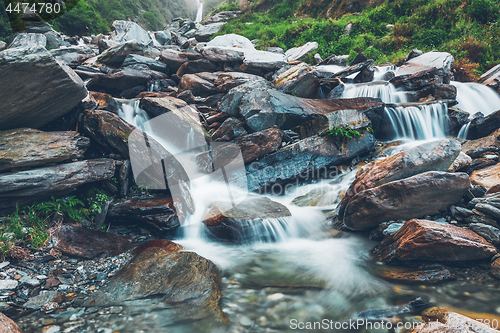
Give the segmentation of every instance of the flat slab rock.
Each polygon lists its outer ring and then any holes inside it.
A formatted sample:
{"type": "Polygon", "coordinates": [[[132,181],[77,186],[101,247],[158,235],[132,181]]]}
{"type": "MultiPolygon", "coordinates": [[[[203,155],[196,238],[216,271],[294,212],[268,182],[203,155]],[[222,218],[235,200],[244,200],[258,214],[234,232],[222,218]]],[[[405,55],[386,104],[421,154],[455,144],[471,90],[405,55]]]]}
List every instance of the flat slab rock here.
{"type": "Polygon", "coordinates": [[[458,333],[456,332],[465,333],[496,333],[499,331],[490,327],[490,326],[475,320],[460,314],[440,308],[429,308],[421,315],[427,322],[407,332],[410,333],[458,333]]]}
{"type": "Polygon", "coordinates": [[[455,279],[455,275],[450,270],[439,264],[435,264],[433,265],[422,265],[421,267],[413,268],[406,268],[388,267],[377,270],[377,274],[388,280],[406,283],[436,283],[455,279]]]}
{"type": "Polygon", "coordinates": [[[0,130],[25,127],[39,128],[72,110],[76,105],[86,97],[87,93],[84,83],[73,70],[66,66],[57,62],[44,47],[35,47],[31,48],[20,48],[8,49],[0,52],[0,92],[0,104],[2,108],[0,115],[0,130]]]}
{"type": "Polygon", "coordinates": [[[114,176],[115,168],[115,164],[114,160],[108,159],[95,159],[69,163],[56,166],[46,167],[30,170],[11,173],[0,174],[0,210],[6,208],[15,207],[16,204],[21,205],[37,199],[45,199],[53,195],[62,195],[67,193],[77,186],[84,184],[108,179],[114,176]]]}
{"type": "Polygon", "coordinates": [[[406,222],[401,229],[386,238],[378,245],[371,250],[371,254],[378,260],[386,262],[392,262],[397,261],[401,262],[418,260],[448,262],[464,261],[488,259],[494,256],[497,252],[496,248],[489,243],[483,238],[471,230],[433,221],[413,219],[406,222]]]}
{"type": "Polygon", "coordinates": [[[448,207],[459,202],[465,193],[470,187],[470,180],[468,175],[464,173],[451,173],[431,171],[400,180],[394,181],[356,194],[349,202],[344,210],[343,221],[345,226],[353,230],[363,230],[373,228],[384,222],[402,219],[416,218],[434,214],[448,209],[448,207]]]}
{"type": "Polygon", "coordinates": [[[90,144],[90,140],[82,136],[77,132],[70,131],[62,132],[43,132],[38,130],[26,128],[12,130],[0,131],[0,167],[0,171],[9,170],[14,168],[38,166],[49,163],[60,162],[71,159],[80,158],[90,144]]]}
{"type": "Polygon", "coordinates": [[[182,246],[167,240],[154,240],[140,246],[134,250],[135,257],[125,266],[113,276],[107,285],[103,287],[87,302],[91,305],[101,306],[134,304],[139,307],[141,303],[136,303],[132,301],[143,299],[149,296],[160,296],[148,299],[148,303],[160,301],[172,307],[179,319],[198,319],[213,316],[223,318],[220,306],[221,292],[215,264],[193,252],[183,251],[182,246]]]}
{"type": "Polygon", "coordinates": [[[473,185],[482,185],[488,189],[500,183],[500,163],[483,169],[477,170],[472,172],[471,177],[471,181],[473,185]]]}
{"type": "Polygon", "coordinates": [[[55,248],[68,255],[90,259],[102,256],[102,257],[115,256],[127,251],[133,247],[133,245],[130,238],[117,236],[113,234],[85,228],[67,225],[63,225],[56,232],[53,237],[55,248]]]}

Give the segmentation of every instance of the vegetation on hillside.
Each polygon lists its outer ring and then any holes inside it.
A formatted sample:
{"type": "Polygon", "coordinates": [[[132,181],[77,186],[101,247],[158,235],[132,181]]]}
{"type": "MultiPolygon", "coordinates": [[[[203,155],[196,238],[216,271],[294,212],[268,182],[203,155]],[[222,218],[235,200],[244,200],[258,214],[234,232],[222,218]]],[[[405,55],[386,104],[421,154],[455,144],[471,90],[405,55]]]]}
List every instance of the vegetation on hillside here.
{"type": "Polygon", "coordinates": [[[458,66],[477,73],[485,70],[500,62],[500,26],[498,22],[500,15],[500,6],[496,0],[287,0],[280,1],[266,0],[257,0],[244,7],[245,14],[225,25],[219,34],[234,33],[243,35],[250,39],[259,39],[258,46],[262,48],[277,46],[287,49],[315,40],[319,44],[318,53],[324,58],[333,54],[339,55],[348,54],[352,57],[360,51],[380,64],[387,62],[393,63],[401,59],[414,47],[424,51],[438,50],[449,52],[455,57],[458,66]]]}

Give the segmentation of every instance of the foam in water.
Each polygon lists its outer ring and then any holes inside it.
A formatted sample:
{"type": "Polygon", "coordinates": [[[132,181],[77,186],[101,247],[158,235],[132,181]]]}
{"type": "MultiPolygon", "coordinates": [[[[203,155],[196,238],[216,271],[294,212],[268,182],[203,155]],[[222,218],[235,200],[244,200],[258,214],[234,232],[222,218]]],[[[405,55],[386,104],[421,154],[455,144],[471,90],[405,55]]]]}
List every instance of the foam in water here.
{"type": "Polygon", "coordinates": [[[405,92],[401,91],[397,91],[395,87],[390,83],[386,81],[374,81],[374,82],[358,84],[346,84],[344,91],[341,97],[342,98],[369,97],[382,99],[381,100],[386,103],[405,103],[407,100],[405,92]]]}
{"type": "Polygon", "coordinates": [[[457,97],[456,99],[458,103],[455,107],[470,113],[471,115],[477,112],[482,112],[486,116],[496,111],[500,110],[500,96],[491,88],[482,84],[476,83],[464,83],[453,81],[450,83],[457,88],[457,97]]]}
{"type": "Polygon", "coordinates": [[[374,69],[375,69],[373,81],[378,81],[382,80],[385,74],[389,72],[391,72],[395,73],[396,69],[396,67],[395,65],[392,65],[388,66],[375,66],[374,69]]]}
{"type": "Polygon", "coordinates": [[[405,105],[395,106],[386,106],[385,113],[389,119],[396,134],[396,139],[425,140],[437,139],[446,137],[446,130],[449,124],[448,111],[446,103],[432,103],[434,104],[417,105],[403,106],[405,105]]]}

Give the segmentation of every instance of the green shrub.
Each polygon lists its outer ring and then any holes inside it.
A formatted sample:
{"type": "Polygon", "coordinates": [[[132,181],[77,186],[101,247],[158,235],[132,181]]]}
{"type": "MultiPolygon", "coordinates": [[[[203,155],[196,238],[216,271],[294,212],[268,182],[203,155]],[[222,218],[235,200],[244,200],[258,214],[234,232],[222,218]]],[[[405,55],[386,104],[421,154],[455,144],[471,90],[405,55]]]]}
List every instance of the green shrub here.
{"type": "Polygon", "coordinates": [[[491,0],[473,0],[467,9],[468,13],[483,24],[487,23],[490,21],[494,21],[498,19],[500,7],[495,1],[491,0]]]}

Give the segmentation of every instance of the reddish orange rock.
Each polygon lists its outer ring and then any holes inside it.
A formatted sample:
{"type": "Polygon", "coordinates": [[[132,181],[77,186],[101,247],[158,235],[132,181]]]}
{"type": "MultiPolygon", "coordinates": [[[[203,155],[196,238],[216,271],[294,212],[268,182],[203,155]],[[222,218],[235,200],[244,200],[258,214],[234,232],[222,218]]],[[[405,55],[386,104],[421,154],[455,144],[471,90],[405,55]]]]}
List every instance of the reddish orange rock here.
{"type": "Polygon", "coordinates": [[[471,177],[471,181],[473,185],[482,185],[487,188],[491,188],[500,183],[500,163],[483,169],[472,172],[471,177]]]}

